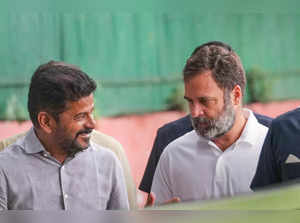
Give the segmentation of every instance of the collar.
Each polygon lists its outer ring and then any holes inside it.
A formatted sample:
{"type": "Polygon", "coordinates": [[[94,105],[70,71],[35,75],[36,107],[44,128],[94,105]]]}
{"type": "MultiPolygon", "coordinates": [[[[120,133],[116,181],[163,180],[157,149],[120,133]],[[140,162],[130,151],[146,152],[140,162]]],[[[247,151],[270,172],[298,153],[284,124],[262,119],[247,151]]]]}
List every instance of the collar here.
{"type": "Polygon", "coordinates": [[[26,153],[29,154],[34,154],[42,152],[46,152],[46,150],[45,149],[36,135],[33,126],[28,132],[23,139],[22,143],[21,141],[21,146],[26,153]]]}
{"type": "Polygon", "coordinates": [[[242,142],[247,143],[254,146],[257,140],[259,132],[260,133],[259,129],[261,129],[262,125],[259,123],[251,110],[244,108],[243,111],[246,118],[246,124],[239,138],[236,142],[237,144],[242,142]]]}
{"type": "MultiPolygon", "coordinates": [[[[246,108],[243,108],[243,112],[246,119],[246,124],[240,136],[234,144],[245,143],[252,145],[254,145],[257,140],[258,134],[261,132],[257,130],[264,126],[259,123],[251,110],[246,108]]],[[[214,142],[203,137],[198,135],[195,130],[193,130],[200,140],[201,143],[207,144],[211,146],[216,147],[215,143],[214,142]]]]}
{"type": "MultiPolygon", "coordinates": [[[[41,153],[41,152],[49,154],[49,153],[44,147],[41,143],[36,134],[33,127],[27,132],[27,133],[23,139],[19,144],[22,148],[27,154],[34,154],[41,153]]],[[[93,145],[91,141],[91,145],[86,149],[85,150],[75,154],[75,156],[85,151],[87,151],[92,147],[93,150],[95,146],[91,146],[93,145]]]]}

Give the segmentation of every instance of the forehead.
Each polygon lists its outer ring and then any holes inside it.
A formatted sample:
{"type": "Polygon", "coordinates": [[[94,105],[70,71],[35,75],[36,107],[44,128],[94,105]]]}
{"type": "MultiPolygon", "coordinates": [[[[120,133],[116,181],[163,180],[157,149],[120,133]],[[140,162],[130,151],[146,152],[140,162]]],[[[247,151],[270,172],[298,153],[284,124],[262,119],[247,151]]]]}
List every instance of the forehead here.
{"type": "Polygon", "coordinates": [[[76,114],[83,112],[87,112],[91,111],[94,107],[94,101],[93,94],[88,95],[90,96],[83,97],[77,101],[72,102],[72,101],[67,102],[66,105],[66,109],[63,113],[71,115],[76,114]]]}
{"type": "Polygon", "coordinates": [[[199,73],[184,82],[185,88],[185,96],[189,98],[206,97],[223,97],[223,90],[218,86],[216,82],[213,78],[211,72],[212,71],[206,71],[199,73]]]}

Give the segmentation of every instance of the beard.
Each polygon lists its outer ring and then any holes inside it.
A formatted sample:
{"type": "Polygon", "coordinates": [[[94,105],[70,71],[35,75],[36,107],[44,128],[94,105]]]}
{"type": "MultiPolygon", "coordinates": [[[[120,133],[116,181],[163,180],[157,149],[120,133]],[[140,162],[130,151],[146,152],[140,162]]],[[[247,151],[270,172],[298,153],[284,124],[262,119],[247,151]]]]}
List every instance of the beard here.
{"type": "Polygon", "coordinates": [[[203,117],[199,117],[193,118],[191,116],[192,125],[194,129],[198,135],[210,140],[217,138],[223,135],[229,131],[232,127],[234,125],[235,119],[235,112],[232,103],[230,102],[229,95],[226,95],[224,101],[224,105],[220,115],[219,113],[218,118],[212,119],[211,119],[203,117]]]}
{"type": "Polygon", "coordinates": [[[78,137],[82,134],[86,133],[87,134],[91,133],[93,129],[84,129],[77,132],[74,138],[71,138],[71,137],[64,134],[60,134],[59,133],[60,137],[58,137],[58,142],[60,146],[60,148],[67,153],[68,156],[73,156],[77,153],[83,151],[89,147],[90,143],[90,138],[86,139],[84,139],[85,143],[85,145],[80,144],[78,141],[78,137]]]}

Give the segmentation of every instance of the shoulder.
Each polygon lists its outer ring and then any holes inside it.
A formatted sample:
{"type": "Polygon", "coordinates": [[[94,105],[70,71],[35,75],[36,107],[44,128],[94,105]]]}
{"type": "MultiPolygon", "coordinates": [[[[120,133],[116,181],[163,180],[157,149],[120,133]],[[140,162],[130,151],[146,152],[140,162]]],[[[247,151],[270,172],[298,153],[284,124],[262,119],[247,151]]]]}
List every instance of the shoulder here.
{"type": "Polygon", "coordinates": [[[18,134],[2,140],[0,143],[0,151],[4,149],[10,145],[14,143],[18,140],[26,135],[26,132],[24,132],[19,134],[18,134]]]}
{"type": "Polygon", "coordinates": [[[274,134],[279,135],[284,138],[285,137],[289,137],[289,138],[293,136],[294,140],[298,139],[298,135],[300,131],[300,108],[298,108],[283,114],[274,119],[272,122],[270,129],[272,131],[272,135],[274,138],[274,134]]]}
{"type": "Polygon", "coordinates": [[[300,121],[300,108],[299,108],[292,110],[283,114],[279,116],[275,119],[274,118],[274,122],[279,122],[283,123],[293,121],[300,121]]]}
{"type": "Polygon", "coordinates": [[[172,130],[172,131],[181,130],[191,131],[193,129],[192,126],[191,121],[189,115],[187,115],[182,118],[176,120],[168,123],[159,128],[158,132],[159,131],[160,132],[172,130]]]}
{"type": "Polygon", "coordinates": [[[168,144],[162,154],[162,158],[165,157],[169,156],[174,157],[181,156],[182,154],[190,151],[194,149],[199,142],[200,138],[194,130],[189,132],[188,132],[174,140],[168,144]]]}
{"type": "Polygon", "coordinates": [[[126,158],[126,155],[122,146],[117,140],[110,136],[98,131],[94,130],[92,134],[91,141],[92,142],[93,142],[97,145],[102,148],[105,148],[109,150],[115,154],[122,163],[125,156],[126,158]]]}
{"type": "Polygon", "coordinates": [[[93,142],[92,141],[90,147],[91,147],[90,151],[97,161],[104,163],[118,163],[119,161],[116,155],[111,149],[97,144],[93,142]]]}
{"type": "Polygon", "coordinates": [[[102,146],[102,145],[97,144],[93,142],[92,141],[90,145],[92,153],[96,156],[99,157],[116,158],[116,155],[115,154],[110,148],[102,146]]]}
{"type": "Polygon", "coordinates": [[[300,143],[300,136],[299,138],[300,130],[300,108],[290,111],[279,116],[273,120],[268,133],[266,140],[264,147],[265,151],[272,151],[272,152],[278,163],[285,162],[285,161],[289,154],[293,154],[299,157],[300,155],[298,147],[300,143]]]}
{"type": "Polygon", "coordinates": [[[300,108],[298,108],[283,114],[279,116],[272,121],[271,128],[277,130],[283,131],[283,133],[289,132],[293,132],[299,134],[300,128],[300,108]]]}
{"type": "Polygon", "coordinates": [[[169,143],[188,132],[192,131],[193,129],[190,118],[189,116],[186,116],[182,118],[166,124],[160,128],[159,128],[157,132],[157,136],[155,140],[155,145],[161,149],[164,149],[169,143]]]}
{"type": "Polygon", "coordinates": [[[267,127],[268,127],[270,126],[273,119],[273,118],[263,115],[253,112],[254,115],[259,123],[267,127]]]}
{"type": "Polygon", "coordinates": [[[104,147],[113,149],[114,150],[122,150],[122,147],[120,143],[115,139],[111,136],[105,134],[96,130],[95,130],[92,132],[91,141],[99,145],[104,147]]]}
{"type": "Polygon", "coordinates": [[[15,143],[13,143],[0,152],[0,168],[18,168],[16,167],[25,157],[26,159],[26,155],[19,144],[15,143]]]}

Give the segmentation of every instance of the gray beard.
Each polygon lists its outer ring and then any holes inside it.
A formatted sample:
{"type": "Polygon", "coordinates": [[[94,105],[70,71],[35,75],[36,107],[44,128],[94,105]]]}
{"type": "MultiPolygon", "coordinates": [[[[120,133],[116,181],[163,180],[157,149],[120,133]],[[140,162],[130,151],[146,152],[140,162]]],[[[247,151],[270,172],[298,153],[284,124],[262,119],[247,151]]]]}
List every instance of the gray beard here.
{"type": "Polygon", "coordinates": [[[221,114],[215,119],[210,119],[202,117],[198,117],[194,118],[191,117],[192,125],[194,129],[198,135],[210,140],[217,138],[223,135],[229,131],[233,126],[235,121],[235,112],[231,103],[230,102],[228,103],[226,99],[225,102],[223,110],[221,114]]]}

